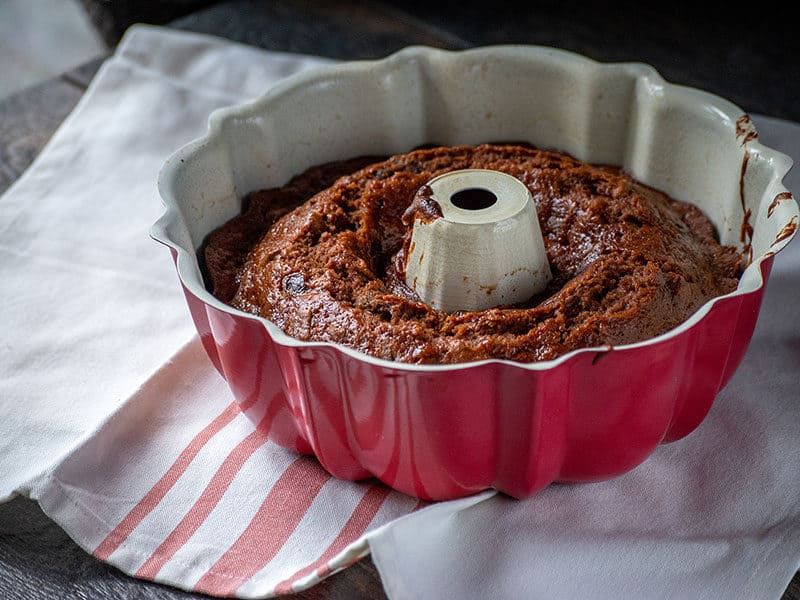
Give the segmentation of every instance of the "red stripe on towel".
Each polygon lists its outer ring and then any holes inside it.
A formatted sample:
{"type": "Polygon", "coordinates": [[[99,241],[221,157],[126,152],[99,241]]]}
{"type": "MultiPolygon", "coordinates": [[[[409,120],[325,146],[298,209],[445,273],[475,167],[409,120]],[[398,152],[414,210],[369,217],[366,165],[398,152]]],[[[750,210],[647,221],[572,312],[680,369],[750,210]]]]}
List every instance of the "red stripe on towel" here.
{"type": "Polygon", "coordinates": [[[173,464],[150,490],[94,550],[93,555],[100,560],[106,561],[110,556],[127,538],[131,533],[151,511],[155,508],[186,470],[197,455],[209,440],[233,420],[240,412],[248,409],[256,399],[255,393],[246,402],[241,404],[233,402],[210,423],[197,434],[180,454],[173,464]]]}
{"type": "Polygon", "coordinates": [[[221,596],[232,596],[239,587],[269,563],[281,549],[303,518],[322,487],[331,477],[314,458],[300,456],[284,472],[271,489],[255,516],[237,540],[215,564],[203,575],[194,587],[195,591],[221,596]]]}
{"type": "Polygon", "coordinates": [[[344,550],[347,546],[358,539],[367,528],[391,491],[386,485],[378,484],[370,487],[364,495],[343,527],[336,538],[317,560],[294,574],[289,578],[278,584],[275,589],[275,594],[291,593],[293,583],[319,569],[318,575],[323,576],[330,573],[329,561],[344,550]]]}
{"type": "MultiPolygon", "coordinates": [[[[219,467],[201,495],[179,523],[139,569],[135,575],[140,578],[153,579],[161,569],[192,536],[215,508],[237,474],[251,455],[267,441],[267,435],[276,411],[268,412],[257,425],[257,429],[252,432],[235,447],[219,467]]],[[[273,403],[271,407],[277,407],[279,403],[273,403]]]]}

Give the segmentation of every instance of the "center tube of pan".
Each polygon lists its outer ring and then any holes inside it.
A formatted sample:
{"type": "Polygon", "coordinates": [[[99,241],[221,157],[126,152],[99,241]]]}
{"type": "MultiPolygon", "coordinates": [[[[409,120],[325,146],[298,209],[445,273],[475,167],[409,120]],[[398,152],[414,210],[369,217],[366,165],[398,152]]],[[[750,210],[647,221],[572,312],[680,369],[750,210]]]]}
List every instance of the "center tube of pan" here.
{"type": "Polygon", "coordinates": [[[414,202],[411,240],[406,258],[405,281],[425,303],[445,312],[483,310],[497,306],[517,304],[544,290],[552,278],[534,202],[528,188],[517,178],[499,171],[478,169],[450,171],[433,179],[420,189],[414,202]]]}

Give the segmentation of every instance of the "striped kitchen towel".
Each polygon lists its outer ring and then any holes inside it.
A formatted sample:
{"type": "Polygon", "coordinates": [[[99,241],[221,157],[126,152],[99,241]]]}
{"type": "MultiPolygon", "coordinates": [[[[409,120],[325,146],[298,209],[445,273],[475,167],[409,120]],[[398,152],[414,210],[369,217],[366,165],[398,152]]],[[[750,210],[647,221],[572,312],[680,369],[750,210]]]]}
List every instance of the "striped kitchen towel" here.
{"type": "Polygon", "coordinates": [[[369,553],[366,534],[422,507],[425,503],[392,490],[378,481],[350,482],[333,479],[314,458],[295,455],[267,441],[271,415],[258,406],[237,405],[205,355],[199,339],[193,339],[73,453],[34,483],[30,494],[85,550],[133,575],[219,596],[259,597],[304,589],[369,553]]]}

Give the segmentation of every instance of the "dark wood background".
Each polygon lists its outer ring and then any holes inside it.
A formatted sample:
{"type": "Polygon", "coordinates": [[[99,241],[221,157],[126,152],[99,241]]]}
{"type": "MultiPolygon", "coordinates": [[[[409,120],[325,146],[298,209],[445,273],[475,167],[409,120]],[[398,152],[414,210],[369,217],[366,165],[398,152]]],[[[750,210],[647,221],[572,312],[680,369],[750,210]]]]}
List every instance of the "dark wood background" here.
{"type": "MultiPolygon", "coordinates": [[[[708,90],[731,100],[748,112],[800,121],[800,50],[787,3],[750,4],[745,11],[721,4],[669,2],[651,6],[624,0],[600,7],[555,1],[518,3],[497,1],[479,3],[466,1],[340,2],[281,0],[270,2],[247,0],[214,3],[207,0],[112,3],[83,0],[107,42],[113,47],[125,27],[134,22],[168,23],[170,27],[214,34],[267,49],[307,53],[342,59],[378,58],[413,43],[453,49],[500,43],[526,43],[557,46],[605,61],[638,61],[654,65],[667,80],[708,90]]],[[[171,600],[202,597],[129,577],[85,553],[31,501],[19,498],[0,506],[0,599],[101,598],[134,598],[171,600]]],[[[87,65],[0,101],[0,193],[21,175],[81,96],[101,62],[102,56],[87,65]]],[[[367,559],[294,598],[385,598],[374,565],[367,559]]],[[[800,576],[796,576],[783,595],[784,600],[800,600],[800,576]]]]}

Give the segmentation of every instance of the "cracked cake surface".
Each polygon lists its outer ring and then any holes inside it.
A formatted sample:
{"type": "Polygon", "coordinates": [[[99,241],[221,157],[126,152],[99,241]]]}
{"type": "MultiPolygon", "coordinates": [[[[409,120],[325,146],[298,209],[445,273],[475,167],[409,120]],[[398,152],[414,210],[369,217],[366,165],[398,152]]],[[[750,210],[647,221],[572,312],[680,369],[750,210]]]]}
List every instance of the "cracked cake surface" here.
{"type": "Polygon", "coordinates": [[[699,209],[637,182],[617,168],[590,165],[558,152],[541,150],[520,144],[486,144],[475,146],[426,148],[387,158],[363,157],[312,167],[282,187],[252,192],[246,197],[242,213],[210,234],[202,250],[207,282],[214,296],[242,310],[269,319],[287,334],[301,340],[335,342],[383,359],[416,363],[457,363],[493,358],[527,362],[552,359],[578,348],[634,343],[659,335],[683,322],[709,299],[735,290],[740,256],[735,248],[718,244],[713,227],[699,209]],[[421,187],[438,174],[457,169],[494,169],[517,177],[529,188],[535,202],[553,279],[545,291],[522,303],[479,311],[446,313],[424,304],[404,282],[404,243],[410,235],[410,222],[402,219],[421,187]]]}

